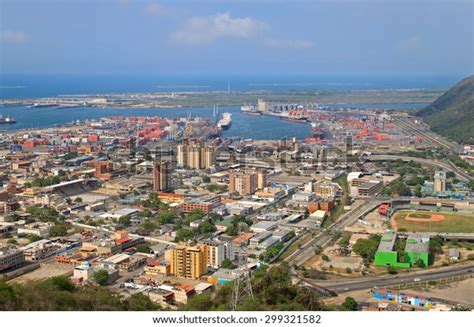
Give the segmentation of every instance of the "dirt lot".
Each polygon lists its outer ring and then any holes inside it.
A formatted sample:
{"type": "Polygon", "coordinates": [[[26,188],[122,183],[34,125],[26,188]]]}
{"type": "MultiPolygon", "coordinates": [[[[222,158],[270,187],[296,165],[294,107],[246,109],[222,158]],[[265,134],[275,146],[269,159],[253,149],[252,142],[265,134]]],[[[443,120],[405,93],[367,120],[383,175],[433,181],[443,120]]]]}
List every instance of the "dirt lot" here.
{"type": "MultiPolygon", "coordinates": [[[[403,291],[441,299],[467,305],[474,305],[474,279],[472,278],[466,280],[449,284],[420,289],[408,289],[403,291]]],[[[352,297],[358,301],[364,302],[367,301],[376,301],[373,297],[369,290],[361,290],[357,291],[347,292],[338,295],[337,297],[328,298],[323,301],[327,304],[341,304],[346,297],[352,297]]]]}
{"type": "Polygon", "coordinates": [[[25,274],[10,280],[9,282],[24,283],[28,281],[45,279],[51,277],[62,275],[68,275],[72,274],[73,267],[65,265],[61,265],[53,261],[49,261],[41,264],[40,268],[37,269],[25,274]]]}
{"type": "Polygon", "coordinates": [[[459,282],[452,283],[445,285],[441,285],[436,287],[413,290],[406,290],[426,296],[433,297],[468,305],[474,305],[474,279],[470,278],[459,282]]]}
{"type": "Polygon", "coordinates": [[[387,230],[387,219],[385,216],[381,215],[376,211],[375,211],[368,214],[363,218],[363,222],[356,221],[353,225],[344,228],[344,231],[355,233],[357,233],[384,234],[387,230]]]}

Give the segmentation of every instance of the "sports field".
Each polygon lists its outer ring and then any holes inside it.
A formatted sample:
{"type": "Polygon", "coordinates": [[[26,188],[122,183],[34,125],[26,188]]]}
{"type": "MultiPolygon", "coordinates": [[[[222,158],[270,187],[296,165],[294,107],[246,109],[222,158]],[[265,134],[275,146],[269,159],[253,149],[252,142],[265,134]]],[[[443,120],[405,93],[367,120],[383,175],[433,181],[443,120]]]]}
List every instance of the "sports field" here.
{"type": "Polygon", "coordinates": [[[416,211],[401,211],[396,213],[392,218],[392,226],[396,231],[402,228],[410,232],[436,232],[459,233],[474,233],[474,215],[456,213],[432,212],[434,213],[423,211],[424,212],[416,211]]]}

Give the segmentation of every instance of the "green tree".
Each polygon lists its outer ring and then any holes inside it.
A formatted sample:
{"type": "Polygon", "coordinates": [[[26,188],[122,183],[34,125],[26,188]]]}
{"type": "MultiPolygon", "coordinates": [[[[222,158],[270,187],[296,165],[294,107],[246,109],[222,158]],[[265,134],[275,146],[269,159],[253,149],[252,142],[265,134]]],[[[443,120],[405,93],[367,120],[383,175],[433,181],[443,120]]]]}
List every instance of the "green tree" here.
{"type": "Polygon", "coordinates": [[[108,284],[109,276],[110,278],[108,271],[104,269],[100,269],[93,274],[93,280],[98,284],[102,286],[106,285],[108,284]]]}
{"type": "Polygon", "coordinates": [[[367,239],[358,239],[352,248],[353,252],[359,255],[363,258],[370,262],[374,259],[375,253],[377,249],[380,242],[381,236],[379,235],[372,235],[367,239]]]}
{"type": "Polygon", "coordinates": [[[358,305],[356,301],[353,297],[346,297],[344,301],[341,306],[345,311],[357,311],[358,309],[358,305]]]}
{"type": "Polygon", "coordinates": [[[212,300],[210,295],[205,293],[201,293],[190,298],[187,303],[184,309],[188,311],[208,311],[212,308],[213,304],[212,300]]]}
{"type": "Polygon", "coordinates": [[[131,226],[131,217],[127,216],[122,216],[118,219],[118,223],[122,226],[127,227],[131,226]]]}
{"type": "Polygon", "coordinates": [[[133,311],[157,311],[161,309],[161,307],[157,304],[151,301],[150,297],[147,296],[142,293],[135,293],[130,296],[126,301],[126,306],[128,310],[133,311]]]}
{"type": "Polygon", "coordinates": [[[50,236],[54,237],[63,236],[67,235],[67,231],[68,229],[66,223],[58,223],[60,224],[56,224],[50,228],[49,232],[50,236]]]}
{"type": "Polygon", "coordinates": [[[203,221],[205,222],[200,223],[198,228],[200,233],[202,234],[215,232],[216,230],[216,226],[208,221],[203,221]]]}
{"type": "Polygon", "coordinates": [[[28,237],[27,238],[31,244],[32,243],[38,241],[42,239],[41,237],[35,234],[30,234],[26,236],[28,237]]]}
{"type": "Polygon", "coordinates": [[[237,266],[236,265],[232,263],[232,261],[227,258],[223,260],[221,264],[221,267],[227,269],[235,269],[237,266]]]}
{"type": "Polygon", "coordinates": [[[195,239],[194,238],[196,234],[194,230],[192,229],[187,228],[183,228],[179,230],[176,233],[175,242],[184,241],[195,239]]]}
{"type": "Polygon", "coordinates": [[[387,267],[387,272],[392,275],[398,274],[397,273],[397,272],[396,268],[391,265],[390,265],[388,266],[387,267]]]}
{"type": "Polygon", "coordinates": [[[147,244],[141,243],[143,244],[138,244],[136,247],[137,252],[143,253],[147,253],[147,254],[151,253],[152,250],[150,246],[147,244]]]}

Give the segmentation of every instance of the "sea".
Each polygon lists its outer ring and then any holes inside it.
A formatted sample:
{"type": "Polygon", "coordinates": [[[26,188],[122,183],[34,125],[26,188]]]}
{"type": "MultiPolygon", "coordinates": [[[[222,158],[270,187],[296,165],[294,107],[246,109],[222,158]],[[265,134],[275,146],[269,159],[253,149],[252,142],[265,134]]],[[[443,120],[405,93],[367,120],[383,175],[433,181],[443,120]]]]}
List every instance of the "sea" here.
{"type": "MultiPolygon", "coordinates": [[[[125,76],[45,75],[14,75],[2,74],[0,78],[0,99],[14,99],[116,93],[200,91],[247,91],[278,92],[301,91],[340,90],[407,89],[419,89],[448,88],[460,78],[454,76],[433,78],[401,77],[335,76],[206,76],[199,75],[185,76],[125,76]]],[[[0,106],[0,115],[8,115],[16,119],[17,123],[9,125],[0,125],[0,130],[13,130],[50,127],[64,124],[79,120],[96,119],[108,116],[159,116],[172,118],[189,116],[216,119],[213,114],[213,108],[148,108],[150,109],[80,107],[59,109],[55,108],[30,108],[22,106],[0,106]]],[[[232,114],[232,127],[223,132],[223,136],[257,139],[280,139],[286,137],[307,138],[310,134],[310,125],[267,116],[252,116],[241,113],[239,107],[220,107],[220,113],[227,112],[232,114]]],[[[418,109],[427,105],[422,103],[405,104],[393,103],[381,104],[334,104],[334,107],[349,107],[393,109],[418,109]]]]}

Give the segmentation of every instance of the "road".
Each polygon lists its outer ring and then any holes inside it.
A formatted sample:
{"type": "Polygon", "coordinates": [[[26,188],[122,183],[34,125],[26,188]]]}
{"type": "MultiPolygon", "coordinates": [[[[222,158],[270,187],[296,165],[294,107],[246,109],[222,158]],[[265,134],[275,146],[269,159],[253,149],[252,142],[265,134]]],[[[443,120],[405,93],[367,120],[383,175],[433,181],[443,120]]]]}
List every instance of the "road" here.
{"type": "MultiPolygon", "coordinates": [[[[98,226],[91,226],[86,224],[78,223],[71,219],[68,219],[67,222],[68,222],[75,226],[87,229],[94,230],[98,230],[111,234],[115,233],[115,231],[110,230],[104,227],[98,226]]],[[[167,244],[172,246],[176,246],[176,243],[149,236],[143,236],[136,234],[130,234],[132,233],[128,234],[132,237],[139,238],[137,237],[142,237],[145,239],[143,240],[154,242],[167,244]]]]}
{"type": "Polygon", "coordinates": [[[414,157],[391,155],[371,155],[366,158],[371,161],[388,161],[395,160],[412,161],[429,166],[441,168],[444,170],[453,172],[456,174],[457,178],[465,182],[469,182],[472,178],[471,176],[459,168],[449,163],[428,159],[414,157]]]}
{"type": "Polygon", "coordinates": [[[337,282],[318,282],[319,284],[332,291],[339,293],[358,290],[370,289],[375,287],[380,288],[396,285],[414,283],[416,278],[420,280],[416,282],[424,282],[433,281],[470,274],[472,275],[474,270],[474,263],[470,263],[470,264],[444,269],[433,270],[424,272],[418,272],[410,274],[402,274],[394,276],[349,281],[345,280],[337,282]]]}
{"type": "Polygon", "coordinates": [[[461,148],[458,144],[453,142],[449,141],[441,136],[433,132],[424,130],[420,130],[420,126],[419,126],[410,120],[405,118],[394,118],[394,123],[400,127],[414,134],[419,136],[425,140],[425,141],[433,143],[450,150],[458,154],[461,148]]]}
{"type": "MultiPolygon", "coordinates": [[[[286,260],[289,264],[294,264],[301,265],[315,255],[314,250],[314,246],[319,246],[323,247],[329,243],[332,239],[332,235],[325,233],[322,231],[314,238],[310,240],[289,256],[286,260]]],[[[340,230],[353,223],[381,204],[381,200],[375,199],[367,199],[364,203],[342,215],[337,222],[334,223],[327,227],[326,230],[340,230]]]]}

